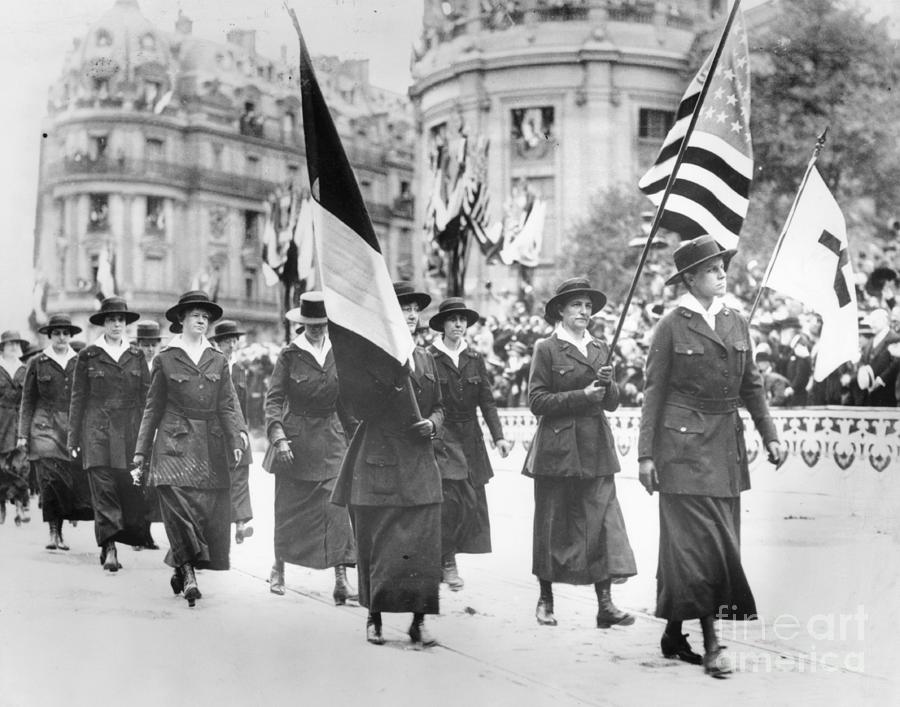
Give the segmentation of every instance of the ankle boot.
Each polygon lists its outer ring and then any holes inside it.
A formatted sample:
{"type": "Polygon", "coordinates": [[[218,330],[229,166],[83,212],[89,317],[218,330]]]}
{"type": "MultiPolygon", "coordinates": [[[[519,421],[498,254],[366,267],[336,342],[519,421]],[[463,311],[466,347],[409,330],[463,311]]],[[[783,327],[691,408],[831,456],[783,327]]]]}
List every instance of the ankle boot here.
{"type": "Polygon", "coordinates": [[[67,551],[71,548],[65,543],[63,538],[62,531],[63,521],[59,518],[56,522],[56,546],[58,550],[67,551]]]}
{"type": "Polygon", "coordinates": [[[279,569],[276,565],[273,565],[270,574],[269,582],[270,586],[270,592],[277,595],[285,595],[285,582],[283,569],[279,569]]]}
{"type": "Polygon", "coordinates": [[[427,647],[432,646],[437,644],[437,640],[430,633],[425,626],[424,621],[424,615],[415,613],[408,632],[408,634],[412,643],[418,646],[427,647]]]}
{"type": "Polygon", "coordinates": [[[186,601],[187,600],[189,607],[193,607],[196,600],[202,598],[196,579],[193,566],[189,563],[185,563],[180,568],[183,581],[183,590],[186,601]]]}
{"type": "Polygon", "coordinates": [[[170,578],[170,586],[173,592],[176,596],[182,592],[184,588],[184,581],[179,567],[175,567],[172,575],[170,578]]]}
{"type": "Polygon", "coordinates": [[[539,625],[556,626],[557,622],[554,615],[554,603],[552,591],[552,582],[539,579],[540,591],[539,598],[535,612],[535,616],[539,625]]]}
{"type": "Polygon", "coordinates": [[[455,560],[455,556],[451,555],[442,563],[442,582],[446,583],[451,591],[460,591],[464,586],[464,581],[459,575],[455,560]]]}
{"type": "Polygon", "coordinates": [[[610,580],[594,584],[598,600],[598,611],[596,619],[597,628],[608,628],[614,625],[619,625],[623,626],[632,625],[635,620],[633,616],[620,610],[614,605],[611,599],[610,586],[610,580]]]}
{"type": "Polygon", "coordinates": [[[50,520],[52,521],[48,521],[49,531],[49,539],[46,545],[45,544],[45,549],[54,550],[58,548],[57,541],[57,536],[56,521],[50,520]]]}
{"type": "Polygon", "coordinates": [[[333,593],[333,598],[336,606],[344,606],[347,600],[358,601],[358,594],[353,593],[347,580],[346,565],[338,565],[334,567],[335,573],[335,583],[333,593]]]}
{"type": "Polygon", "coordinates": [[[109,541],[104,545],[103,569],[112,572],[116,572],[121,568],[121,564],[118,562],[116,545],[114,541],[109,541]]]}
{"type": "Polygon", "coordinates": [[[377,645],[382,645],[386,642],[382,634],[382,624],[380,612],[371,613],[370,611],[367,618],[366,629],[366,637],[368,642],[377,645]]]}

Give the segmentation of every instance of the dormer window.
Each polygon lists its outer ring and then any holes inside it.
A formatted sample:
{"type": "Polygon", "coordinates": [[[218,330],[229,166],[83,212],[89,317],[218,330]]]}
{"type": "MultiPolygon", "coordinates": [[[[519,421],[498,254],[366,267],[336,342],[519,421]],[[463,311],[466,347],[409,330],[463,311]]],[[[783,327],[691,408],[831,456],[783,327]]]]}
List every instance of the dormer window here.
{"type": "Polygon", "coordinates": [[[97,31],[95,38],[96,46],[101,47],[106,47],[112,45],[112,36],[107,30],[101,29],[97,31]]]}
{"type": "Polygon", "coordinates": [[[141,37],[140,44],[142,49],[147,50],[154,50],[156,47],[156,40],[154,36],[150,33],[146,33],[141,37]]]}

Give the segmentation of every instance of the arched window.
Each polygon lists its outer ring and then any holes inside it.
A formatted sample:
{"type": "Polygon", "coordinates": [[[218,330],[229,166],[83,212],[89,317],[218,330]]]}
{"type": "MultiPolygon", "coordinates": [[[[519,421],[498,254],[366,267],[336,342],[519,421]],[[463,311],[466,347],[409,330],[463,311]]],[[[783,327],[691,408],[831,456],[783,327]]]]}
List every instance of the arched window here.
{"type": "Polygon", "coordinates": [[[109,31],[103,29],[99,29],[96,34],[95,39],[96,46],[100,47],[104,47],[112,45],[112,36],[109,31]]]}
{"type": "Polygon", "coordinates": [[[156,48],[156,40],[154,36],[150,33],[146,33],[141,37],[140,44],[141,48],[147,50],[152,50],[156,48]]]}

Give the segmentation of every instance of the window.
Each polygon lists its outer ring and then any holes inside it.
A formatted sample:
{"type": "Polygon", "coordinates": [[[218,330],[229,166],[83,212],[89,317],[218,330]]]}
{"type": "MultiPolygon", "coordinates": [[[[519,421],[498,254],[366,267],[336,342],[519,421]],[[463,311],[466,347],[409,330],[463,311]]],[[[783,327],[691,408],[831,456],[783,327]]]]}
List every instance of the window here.
{"type": "Polygon", "coordinates": [[[156,196],[147,196],[146,203],[145,232],[153,234],[161,234],[165,232],[165,223],[164,198],[156,196]]]}
{"type": "Polygon", "coordinates": [[[212,165],[214,169],[222,169],[223,165],[223,143],[211,143],[212,153],[212,165]]]}
{"type": "Polygon", "coordinates": [[[89,194],[89,200],[90,206],[88,226],[88,231],[98,231],[108,229],[109,206],[108,205],[108,194],[89,194]]]}
{"type": "Polygon", "coordinates": [[[297,184],[298,170],[298,166],[294,164],[288,164],[287,169],[288,181],[293,184],[297,184]]]}
{"type": "Polygon", "coordinates": [[[244,107],[244,111],[239,120],[239,127],[241,135],[247,135],[257,137],[263,137],[263,117],[257,113],[255,102],[246,101],[244,107]]]}
{"type": "Polygon", "coordinates": [[[371,180],[367,179],[361,179],[359,183],[361,192],[363,197],[366,201],[370,201],[372,198],[372,184],[371,180]]]}
{"type": "Polygon", "coordinates": [[[249,242],[257,239],[258,235],[258,222],[259,212],[248,210],[244,212],[244,240],[249,242]]]}
{"type": "Polygon", "coordinates": [[[97,31],[95,40],[97,47],[103,47],[110,46],[112,42],[112,36],[106,29],[101,29],[97,31]]]}
{"type": "Polygon", "coordinates": [[[145,141],[145,160],[163,161],[164,157],[164,141],[157,138],[147,138],[145,141]]]}
{"type": "Polygon", "coordinates": [[[247,175],[256,177],[259,176],[260,166],[260,160],[258,156],[254,155],[246,155],[246,167],[247,175]]]}
{"type": "Polygon", "coordinates": [[[146,109],[154,109],[162,94],[162,83],[158,81],[145,80],[143,86],[143,104],[146,109]]]}
{"type": "Polygon", "coordinates": [[[156,48],[156,41],[154,36],[150,33],[145,33],[141,38],[140,43],[142,49],[147,50],[152,50],[156,48]]]}
{"type": "Polygon", "coordinates": [[[674,123],[674,111],[641,108],[639,112],[639,124],[638,137],[643,138],[660,140],[664,139],[674,123]]]}
{"type": "Polygon", "coordinates": [[[246,269],[244,273],[244,296],[246,300],[251,301],[256,299],[256,272],[252,269],[246,269]]]}
{"type": "Polygon", "coordinates": [[[296,125],[296,118],[294,113],[290,111],[286,111],[282,119],[283,140],[286,142],[292,142],[295,135],[296,125]]]}
{"type": "Polygon", "coordinates": [[[104,99],[109,96],[109,80],[106,78],[95,78],[93,80],[93,90],[100,98],[104,99]]]}
{"type": "Polygon", "coordinates": [[[535,106],[531,107],[511,110],[511,144],[514,158],[525,159],[540,159],[552,156],[552,148],[556,145],[555,111],[553,106],[535,106]]]}
{"type": "Polygon", "coordinates": [[[108,134],[93,134],[89,136],[88,153],[88,158],[92,161],[96,161],[102,159],[105,155],[108,139],[108,134]]]}

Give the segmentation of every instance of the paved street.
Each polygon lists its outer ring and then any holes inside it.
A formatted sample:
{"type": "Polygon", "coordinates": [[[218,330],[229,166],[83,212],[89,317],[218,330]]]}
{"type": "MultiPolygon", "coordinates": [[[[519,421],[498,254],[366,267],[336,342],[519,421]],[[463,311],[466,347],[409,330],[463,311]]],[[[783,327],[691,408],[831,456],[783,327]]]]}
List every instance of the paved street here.
{"type": "MultiPolygon", "coordinates": [[[[409,616],[385,614],[387,645],[375,648],[364,641],[365,609],[331,605],[332,573],[287,566],[287,595],[271,596],[266,583],[270,563],[272,478],[256,466],[251,477],[256,535],[232,551],[233,571],[199,573],[203,598],[193,610],[170,592],[162,551],[120,550],[123,569],[113,576],[100,570],[91,522],[64,527],[70,553],[44,551],[46,529],[36,509],[32,523],[17,529],[10,518],[0,529],[0,627],[0,705],[12,707],[99,705],[268,705],[281,703],[347,705],[610,705],[730,703],[748,705],[896,704],[900,686],[890,681],[900,633],[896,521],[874,492],[861,508],[849,503],[847,481],[838,479],[832,493],[790,491],[806,471],[789,464],[776,484],[766,468],[755,471],[755,490],[744,496],[744,560],[763,620],[720,627],[738,671],[729,680],[713,681],[696,668],[661,658],[657,649],[662,622],[652,617],[655,583],[656,504],[627,473],[619,476],[619,493],[641,575],[612,591],[617,604],[639,615],[635,626],[600,631],[592,627],[596,606],[591,587],[556,586],[558,628],[539,628],[532,617],[538,589],[530,571],[531,482],[518,474],[520,456],[503,463],[489,486],[494,554],[458,558],[466,589],[456,594],[442,589],[441,615],[428,621],[442,645],[422,652],[411,649],[405,635],[409,616]]],[[[702,647],[698,624],[685,624],[695,648],[702,647]]],[[[164,528],[154,525],[154,536],[164,545],[164,528]]]]}

